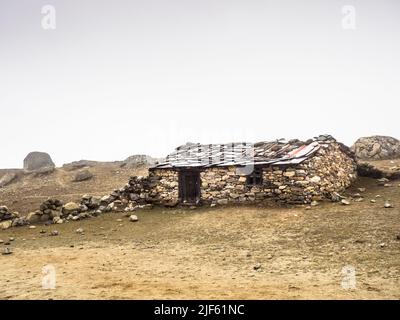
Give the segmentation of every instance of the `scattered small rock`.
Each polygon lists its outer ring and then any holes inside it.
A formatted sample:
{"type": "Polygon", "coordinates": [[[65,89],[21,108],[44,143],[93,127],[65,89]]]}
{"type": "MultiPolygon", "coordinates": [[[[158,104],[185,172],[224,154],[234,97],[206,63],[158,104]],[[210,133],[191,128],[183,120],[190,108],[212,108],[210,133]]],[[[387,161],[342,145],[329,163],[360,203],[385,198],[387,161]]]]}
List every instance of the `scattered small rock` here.
{"type": "Polygon", "coordinates": [[[9,237],[9,241],[14,241],[16,239],[13,237],[9,237]]]}
{"type": "Polygon", "coordinates": [[[31,226],[30,224],[29,229],[36,229],[36,226],[32,225],[31,226]]]}
{"type": "Polygon", "coordinates": [[[129,221],[133,222],[137,222],[138,221],[138,217],[136,215],[132,215],[129,217],[129,221]]]}
{"type": "Polygon", "coordinates": [[[376,203],[376,200],[375,199],[371,199],[370,202],[372,203],[376,203]]]}
{"type": "Polygon", "coordinates": [[[84,230],[82,228],[78,228],[76,231],[76,233],[81,234],[83,234],[84,230]]]}
{"type": "Polygon", "coordinates": [[[357,239],[353,242],[356,243],[360,243],[361,244],[367,242],[365,240],[361,239],[357,239]]]}
{"type": "Polygon", "coordinates": [[[53,223],[56,224],[61,224],[65,221],[59,217],[54,217],[53,219],[53,223]]]}
{"type": "Polygon", "coordinates": [[[312,206],[316,206],[320,204],[318,202],[314,200],[315,201],[312,201],[310,205],[312,206]]]}
{"type": "Polygon", "coordinates": [[[52,230],[54,231],[51,231],[50,235],[53,236],[58,236],[59,234],[60,233],[56,230],[52,230]]]}
{"type": "Polygon", "coordinates": [[[228,199],[218,199],[217,202],[217,204],[222,205],[227,205],[228,203],[228,199]]]}
{"type": "Polygon", "coordinates": [[[7,247],[3,249],[2,254],[3,255],[8,255],[12,254],[12,252],[10,248],[8,247],[7,247]]]}
{"type": "Polygon", "coordinates": [[[364,192],[367,190],[365,189],[367,188],[361,187],[356,189],[360,192],[364,192]]]}
{"type": "Polygon", "coordinates": [[[252,268],[255,270],[259,270],[261,268],[261,264],[259,263],[258,263],[252,268]]]}
{"type": "Polygon", "coordinates": [[[384,208],[393,208],[393,206],[390,202],[386,201],[384,205],[384,208]]]}
{"type": "Polygon", "coordinates": [[[342,199],[341,202],[342,205],[350,205],[350,201],[346,199],[342,199]]]}

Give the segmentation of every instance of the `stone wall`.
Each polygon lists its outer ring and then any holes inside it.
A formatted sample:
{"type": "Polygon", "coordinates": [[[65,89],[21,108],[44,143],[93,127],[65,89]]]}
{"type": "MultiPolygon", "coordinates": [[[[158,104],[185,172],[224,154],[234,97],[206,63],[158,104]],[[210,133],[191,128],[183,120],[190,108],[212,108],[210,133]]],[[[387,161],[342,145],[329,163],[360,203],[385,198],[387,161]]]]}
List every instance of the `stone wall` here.
{"type": "Polygon", "coordinates": [[[312,183],[306,187],[306,190],[312,192],[315,197],[325,197],[330,198],[335,195],[335,193],[343,191],[353,183],[357,177],[357,165],[355,159],[348,152],[348,150],[343,150],[343,145],[336,143],[331,143],[326,145],[322,145],[315,156],[307,160],[299,166],[307,170],[309,181],[312,183]]]}
{"type": "Polygon", "coordinates": [[[201,201],[204,203],[211,203],[226,204],[229,202],[243,202],[248,201],[251,196],[246,188],[246,177],[239,175],[236,167],[227,167],[222,168],[210,168],[200,173],[201,185],[201,201]]]}
{"type": "Polygon", "coordinates": [[[155,204],[160,204],[169,206],[173,206],[178,204],[179,200],[179,175],[177,171],[171,170],[160,169],[150,170],[148,179],[152,185],[149,191],[149,201],[155,204]]]}
{"type": "Polygon", "coordinates": [[[331,143],[326,145],[322,145],[315,155],[302,163],[294,167],[278,168],[280,167],[273,167],[265,169],[264,174],[265,180],[272,181],[274,185],[278,185],[278,189],[267,190],[272,192],[271,196],[275,199],[283,202],[292,203],[308,203],[314,200],[319,200],[325,198],[337,200],[337,194],[350,186],[357,176],[356,169],[356,164],[353,158],[341,150],[341,145],[335,143],[331,143]]]}

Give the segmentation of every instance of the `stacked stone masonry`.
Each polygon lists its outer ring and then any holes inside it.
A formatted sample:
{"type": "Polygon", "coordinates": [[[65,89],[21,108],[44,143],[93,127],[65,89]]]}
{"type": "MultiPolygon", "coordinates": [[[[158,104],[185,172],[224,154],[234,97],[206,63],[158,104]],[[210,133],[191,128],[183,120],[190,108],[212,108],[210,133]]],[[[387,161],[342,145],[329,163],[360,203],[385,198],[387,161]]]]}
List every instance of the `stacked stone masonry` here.
{"type": "MultiPolygon", "coordinates": [[[[299,164],[287,166],[267,166],[261,167],[262,173],[262,185],[248,185],[246,176],[239,167],[213,167],[200,170],[201,189],[201,203],[206,204],[215,203],[219,204],[260,202],[272,200],[287,203],[309,203],[314,200],[319,200],[324,198],[331,199],[338,193],[349,187],[356,177],[356,165],[354,159],[349,155],[341,150],[341,145],[334,143],[321,145],[316,154],[299,164]]],[[[150,171],[150,178],[156,186],[150,193],[150,201],[159,204],[179,203],[179,171],[168,169],[156,169],[150,171]]]]}

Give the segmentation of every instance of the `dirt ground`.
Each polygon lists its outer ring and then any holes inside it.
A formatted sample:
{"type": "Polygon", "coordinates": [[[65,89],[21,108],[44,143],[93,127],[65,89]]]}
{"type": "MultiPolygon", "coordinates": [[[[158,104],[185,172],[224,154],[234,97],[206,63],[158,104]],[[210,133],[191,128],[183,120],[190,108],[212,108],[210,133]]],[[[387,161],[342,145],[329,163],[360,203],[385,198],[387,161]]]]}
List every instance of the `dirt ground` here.
{"type": "Polygon", "coordinates": [[[397,238],[400,233],[400,181],[394,181],[390,187],[378,186],[375,180],[363,178],[348,192],[358,192],[356,187],[365,187],[364,202],[353,202],[347,206],[336,203],[323,203],[307,211],[306,206],[286,207],[249,206],[217,208],[205,208],[190,210],[158,208],[138,213],[139,222],[129,222],[123,213],[111,213],[87,220],[49,226],[37,225],[36,229],[21,227],[0,231],[0,239],[7,242],[10,236],[16,239],[10,242],[14,254],[0,256],[2,275],[0,279],[0,299],[7,299],[357,299],[400,299],[400,242],[397,238]],[[51,290],[42,289],[42,267],[52,264],[56,273],[56,288],[51,290]],[[355,268],[355,289],[346,290],[341,285],[345,277],[341,269],[347,265],[355,268]],[[395,208],[383,209],[384,201],[389,199],[395,208]],[[52,230],[60,231],[58,236],[49,236],[52,230]],[[79,228],[84,228],[84,235],[74,232],[79,228]],[[369,199],[375,199],[377,203],[371,203],[369,199]]]}

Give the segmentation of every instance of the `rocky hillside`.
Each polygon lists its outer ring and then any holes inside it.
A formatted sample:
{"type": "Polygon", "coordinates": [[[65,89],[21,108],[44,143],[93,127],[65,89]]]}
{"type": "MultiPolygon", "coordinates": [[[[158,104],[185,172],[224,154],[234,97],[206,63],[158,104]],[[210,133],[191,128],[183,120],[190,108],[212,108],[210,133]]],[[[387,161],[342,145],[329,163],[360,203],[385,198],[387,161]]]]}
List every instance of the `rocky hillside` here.
{"type": "Polygon", "coordinates": [[[0,186],[0,205],[5,205],[12,211],[16,211],[24,215],[39,207],[47,198],[56,198],[67,202],[72,201],[79,201],[84,194],[89,194],[99,196],[103,196],[110,193],[115,189],[125,185],[132,175],[147,175],[147,166],[138,166],[134,168],[126,167],[122,167],[120,162],[111,163],[99,162],[90,162],[90,165],[85,166],[77,165],[67,165],[63,167],[54,169],[50,172],[34,172],[28,173],[21,169],[0,169],[0,182],[3,182],[3,186],[0,186]]]}

